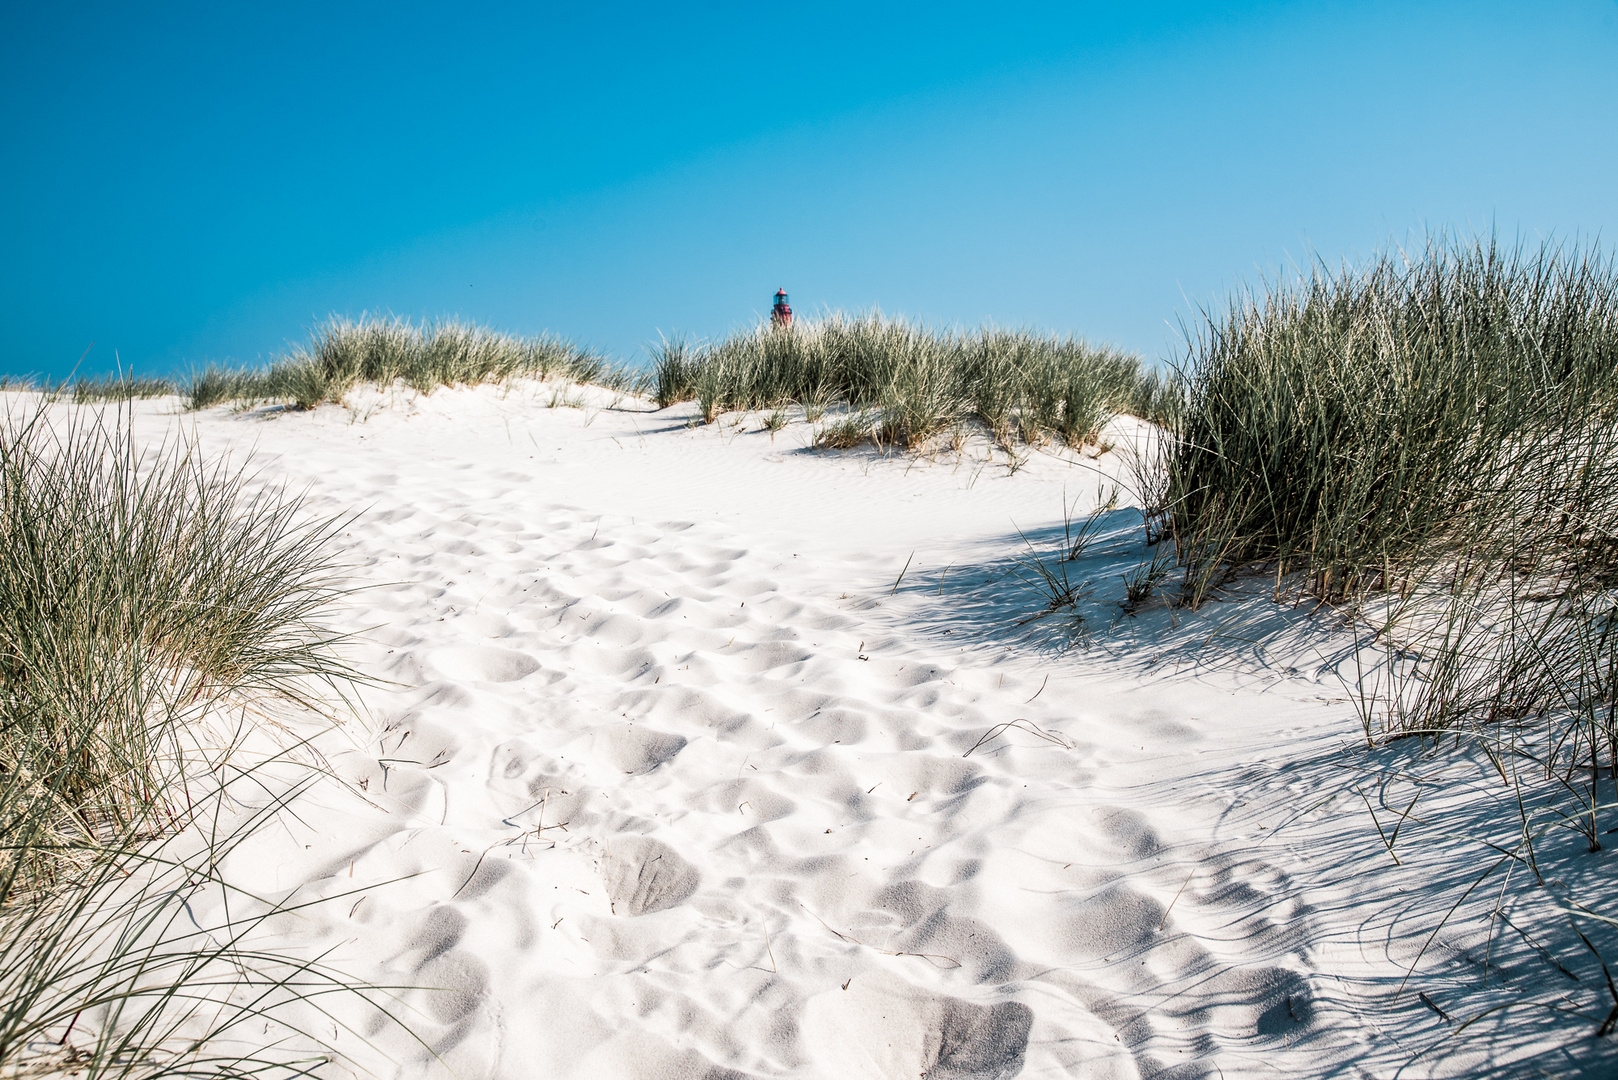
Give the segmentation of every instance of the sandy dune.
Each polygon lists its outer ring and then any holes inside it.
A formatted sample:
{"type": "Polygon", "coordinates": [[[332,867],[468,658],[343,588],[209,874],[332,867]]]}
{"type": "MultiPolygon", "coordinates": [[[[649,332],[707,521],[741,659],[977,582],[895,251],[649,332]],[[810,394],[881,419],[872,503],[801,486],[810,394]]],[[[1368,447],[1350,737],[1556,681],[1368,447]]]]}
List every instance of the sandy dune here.
{"type": "MultiPolygon", "coordinates": [[[[1092,559],[1087,643],[1059,618],[1023,622],[1040,599],[1009,573],[1020,554],[1060,537],[1063,498],[1092,504],[1137,429],[1119,427],[1116,451],[1092,460],[1037,453],[1013,476],[1003,462],[807,452],[804,423],[777,433],[686,425],[690,415],[574,390],[581,407],[548,407],[554,388],[396,394],[308,414],[175,416],[171,402],[141,406],[136,426],[145,438],[188,431],[209,454],[248,455],[267,479],[307,488],[316,512],[358,512],[342,540],[358,591],[340,615],[363,671],[393,683],[364,692],[368,716],[320,743],[353,792],[332,784],[311,794],[295,818],[240,849],[232,873],[276,895],[342,897],[278,926],[289,943],[332,953],[354,973],[404,990],[398,1010],[416,1037],[375,1025],[371,1048],[342,1033],[335,1042],[380,1075],[533,1078],[909,1078],[1523,1075],[1555,1056],[1558,1076],[1613,1063],[1551,1022],[1527,1031],[1482,1023],[1458,1039],[1411,990],[1396,993],[1433,916],[1452,903],[1453,844],[1431,839],[1394,865],[1347,784],[1361,730],[1336,673],[1343,642],[1297,612],[1293,655],[1257,651],[1219,627],[1234,608],[1124,614],[1118,577],[1141,557],[1137,514],[1116,510],[1092,559]]],[[[1464,980],[1481,929],[1453,927],[1428,947],[1436,979],[1464,980]]]]}

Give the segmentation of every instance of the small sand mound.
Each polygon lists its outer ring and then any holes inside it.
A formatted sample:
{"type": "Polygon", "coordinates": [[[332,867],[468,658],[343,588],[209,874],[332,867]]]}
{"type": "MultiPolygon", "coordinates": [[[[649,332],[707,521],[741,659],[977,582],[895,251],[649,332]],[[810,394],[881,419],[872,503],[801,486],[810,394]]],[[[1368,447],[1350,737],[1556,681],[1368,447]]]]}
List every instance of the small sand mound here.
{"type": "Polygon", "coordinates": [[[700,881],[699,872],[667,844],[648,837],[632,836],[614,839],[603,865],[603,875],[614,914],[634,917],[665,909],[680,903],[694,893],[700,881]]]}
{"type": "Polygon", "coordinates": [[[1008,1080],[1021,1072],[1033,1018],[1032,1009],[1019,1002],[1008,1001],[987,1005],[927,992],[881,973],[856,977],[848,990],[835,989],[810,1000],[804,1033],[825,1075],[852,1080],[880,1080],[902,1076],[924,1077],[928,1080],[1008,1080]]]}
{"type": "Polygon", "coordinates": [[[625,774],[642,775],[650,772],[674,758],[688,744],[685,737],[630,723],[617,726],[597,734],[610,761],[625,774]]]}

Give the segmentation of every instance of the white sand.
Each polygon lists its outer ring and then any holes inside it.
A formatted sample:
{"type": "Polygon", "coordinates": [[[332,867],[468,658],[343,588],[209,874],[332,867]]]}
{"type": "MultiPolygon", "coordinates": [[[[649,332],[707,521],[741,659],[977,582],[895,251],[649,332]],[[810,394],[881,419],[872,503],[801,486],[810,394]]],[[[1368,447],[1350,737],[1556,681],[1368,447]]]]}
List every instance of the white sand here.
{"type": "MultiPolygon", "coordinates": [[[[1347,639],[1339,629],[1261,600],[1123,615],[1121,575],[1142,556],[1137,514],[1119,510],[1082,572],[1094,582],[1087,643],[1075,644],[1062,617],[1016,625],[1040,606],[1037,594],[1006,575],[1021,552],[1060,537],[1063,497],[1094,503],[1098,475],[1121,470],[1120,452],[1083,462],[1039,452],[1013,476],[1004,464],[808,452],[803,422],[776,433],[686,426],[691,410],[599,409],[612,395],[578,390],[591,408],[548,408],[552,387],[391,395],[307,414],[175,416],[172,401],[138,408],[143,437],[191,431],[207,453],[251,457],[266,478],[305,488],[316,512],[360,512],[342,538],[359,592],[338,616],[363,671],[399,684],[365,692],[369,715],[320,745],[369,803],[330,782],[234,855],[230,871],[251,887],[304,900],[334,895],[279,930],[374,982],[408,987],[395,1009],[431,1053],[385,1025],[367,1049],[346,1032],[335,1043],[379,1075],[529,1078],[884,1078],[1367,1076],[1599,1074],[1614,1061],[1579,1019],[1494,1015],[1457,1036],[1416,993],[1465,1014],[1545,988],[1557,973],[1496,936],[1492,990],[1478,987],[1484,922],[1455,920],[1434,939],[1409,987],[1399,985],[1437,922],[1472,878],[1486,817],[1436,790],[1416,819],[1448,798],[1451,815],[1388,854],[1353,786],[1400,811],[1410,796],[1381,790],[1400,761],[1368,756],[1338,674],[1347,639]],[[1249,645],[1239,614],[1292,630],[1286,655],[1249,645]]],[[[1477,788],[1486,774],[1462,756],[1447,764],[1477,788]]]]}

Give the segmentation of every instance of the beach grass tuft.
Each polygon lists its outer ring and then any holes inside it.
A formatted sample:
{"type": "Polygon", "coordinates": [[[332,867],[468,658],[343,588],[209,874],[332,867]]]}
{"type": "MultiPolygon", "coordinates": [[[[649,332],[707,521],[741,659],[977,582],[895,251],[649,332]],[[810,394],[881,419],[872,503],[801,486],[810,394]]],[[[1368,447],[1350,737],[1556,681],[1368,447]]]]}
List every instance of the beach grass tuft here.
{"type": "Polygon", "coordinates": [[[75,404],[86,404],[116,402],[171,396],[179,393],[179,386],[171,379],[158,377],[139,377],[132,375],[111,375],[99,378],[75,380],[70,386],[68,395],[75,404]]]}
{"type": "Polygon", "coordinates": [[[476,325],[453,320],[421,325],[398,319],[332,318],[312,332],[310,341],[262,369],[206,367],[192,374],[186,390],[187,404],[193,410],[224,403],[281,402],[303,410],[341,401],[346,393],[363,382],[383,387],[399,384],[424,394],[443,387],[500,383],[513,378],[561,378],[628,391],[641,388],[641,374],[575,344],[549,336],[526,338],[498,333],[476,325]]]}
{"type": "Polygon", "coordinates": [[[1225,312],[1209,312],[1188,364],[1188,399],[1168,467],[1167,521],[1195,582],[1218,579],[1205,564],[1228,569],[1266,561],[1307,575],[1316,594],[1335,601],[1368,589],[1402,588],[1415,567],[1440,562],[1466,577],[1504,570],[1555,578],[1571,573],[1618,581],[1618,488],[1612,480],[1618,431],[1618,271],[1599,252],[1554,244],[1509,251],[1488,240],[1465,245],[1439,238],[1415,254],[1385,253],[1360,268],[1315,268],[1306,276],[1238,297],[1225,312]]]}
{"type": "MultiPolygon", "coordinates": [[[[966,422],[979,423],[1000,443],[1054,439],[1074,448],[1094,441],[1102,427],[1120,412],[1170,424],[1181,400],[1177,380],[1146,367],[1137,356],[1075,339],[988,327],[965,332],[944,331],[874,313],[802,321],[787,327],[767,326],[734,334],[715,343],[694,345],[682,339],[666,340],[654,349],[653,392],[660,407],[695,399],[706,423],[732,410],[776,409],[797,404],[814,423],[830,405],[845,405],[852,416],[872,417],[862,438],[883,445],[918,447],[966,422]]],[[[821,433],[824,445],[845,446],[855,431],[847,418],[835,421],[821,433]]]]}
{"type": "MultiPolygon", "coordinates": [[[[326,550],[338,522],[310,520],[297,499],[255,486],[251,476],[175,443],[142,453],[118,419],[45,403],[0,418],[0,833],[0,1069],[7,1075],[73,1069],[104,1076],[300,1075],[297,1052],[247,1042],[242,1052],[218,1050],[225,1033],[314,1007],[325,993],[360,989],[319,963],[254,952],[247,935],[279,911],[275,903],[226,901],[222,924],[195,923],[204,896],[231,890],[216,870],[223,854],[297,793],[297,781],[277,784],[240,758],[230,724],[275,701],[315,708],[334,701],[352,678],[321,615],[342,589],[326,550]]],[[[287,1036],[307,1050],[294,1022],[287,1036]]]]}
{"type": "Polygon", "coordinates": [[[76,404],[118,403],[176,395],[181,392],[180,385],[170,378],[138,376],[128,372],[54,382],[43,382],[29,377],[0,375],[0,392],[20,392],[34,394],[53,401],[70,401],[76,404]]]}
{"type": "Polygon", "coordinates": [[[1258,570],[1373,622],[1380,645],[1423,659],[1417,678],[1390,674],[1380,682],[1379,725],[1385,734],[1422,734],[1473,721],[1556,714],[1587,688],[1612,685],[1610,667],[1580,674],[1594,656],[1609,656],[1618,550],[1618,267],[1596,249],[1556,243],[1507,249],[1488,239],[1464,244],[1440,237],[1413,254],[1385,252],[1360,268],[1326,268],[1239,298],[1223,313],[1209,313],[1188,365],[1187,404],[1168,453],[1158,528],[1174,539],[1182,570],[1182,601],[1198,605],[1233,575],[1258,570]]]}
{"type": "Polygon", "coordinates": [[[121,430],[80,414],[56,425],[43,410],[0,426],[0,540],[6,555],[0,562],[0,684],[7,720],[0,742],[5,767],[0,805],[0,898],[62,878],[49,852],[89,844],[105,830],[160,829],[173,810],[154,802],[183,719],[197,704],[226,695],[265,694],[300,697],[309,676],[331,680],[344,676],[315,617],[338,591],[321,553],[331,527],[308,527],[296,500],[248,488],[246,475],[202,462],[182,445],[143,456],[121,430]]]}
{"type": "Polygon", "coordinates": [[[1276,600],[1292,589],[1363,629],[1345,683],[1371,749],[1407,738],[1473,748],[1510,798],[1511,814],[1475,887],[1499,870],[1517,897],[1535,889],[1552,898],[1555,917],[1534,929],[1545,940],[1576,937],[1601,958],[1589,936],[1615,924],[1610,888],[1568,891],[1548,866],[1603,849],[1618,802],[1618,264],[1595,246],[1548,241],[1533,247],[1438,236],[1413,252],[1386,251],[1361,266],[1321,267],[1240,295],[1221,311],[1209,311],[1191,342],[1184,409],[1164,448],[1161,479],[1147,506],[1152,536],[1172,538],[1181,573],[1180,602],[1200,606],[1238,576],[1273,579],[1276,600]]]}

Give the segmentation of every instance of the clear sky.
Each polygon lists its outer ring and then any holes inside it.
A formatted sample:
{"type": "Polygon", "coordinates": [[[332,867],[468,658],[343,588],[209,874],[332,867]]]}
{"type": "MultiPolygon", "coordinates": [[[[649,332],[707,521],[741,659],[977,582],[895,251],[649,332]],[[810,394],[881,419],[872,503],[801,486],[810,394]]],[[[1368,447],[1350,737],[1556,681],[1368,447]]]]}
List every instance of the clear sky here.
{"type": "Polygon", "coordinates": [[[1430,3],[866,3],[450,4],[8,4],[0,14],[0,371],[54,376],[99,372],[122,365],[155,374],[206,361],[267,361],[328,313],[460,316],[513,332],[552,331],[633,360],[661,333],[712,337],[760,318],[780,285],[800,311],[877,308],[942,324],[1032,325],[1171,358],[1180,354],[1178,322],[1242,283],[1314,253],[1335,262],[1436,229],[1618,241],[1618,1],[1430,3]]]}

